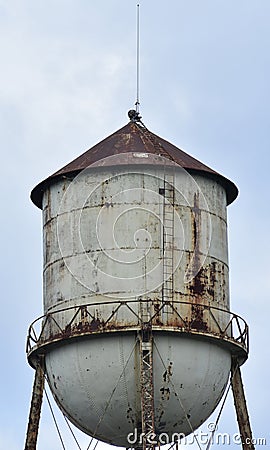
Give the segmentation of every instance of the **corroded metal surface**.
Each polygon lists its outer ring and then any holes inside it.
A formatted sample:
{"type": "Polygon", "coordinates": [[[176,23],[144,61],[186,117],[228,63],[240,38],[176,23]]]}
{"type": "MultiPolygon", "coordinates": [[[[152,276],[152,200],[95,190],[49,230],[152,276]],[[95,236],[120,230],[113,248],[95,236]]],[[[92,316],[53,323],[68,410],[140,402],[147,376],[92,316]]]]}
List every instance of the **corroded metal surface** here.
{"type": "MultiPolygon", "coordinates": [[[[68,304],[87,303],[99,301],[103,302],[108,298],[137,298],[141,295],[147,294],[153,301],[161,297],[164,280],[164,259],[168,259],[171,248],[165,247],[164,252],[162,239],[164,231],[168,236],[168,230],[163,218],[164,198],[160,191],[164,186],[164,175],[163,168],[149,168],[147,172],[133,171],[129,169],[112,174],[109,168],[81,175],[73,181],[64,180],[47,189],[43,202],[44,232],[44,308],[46,312],[53,308],[62,308],[68,304]]],[[[228,260],[227,249],[226,198],[225,190],[214,181],[197,176],[192,178],[186,172],[175,171],[175,196],[173,208],[174,218],[173,259],[174,300],[212,304],[220,308],[229,309],[228,260]]]]}
{"type": "Polygon", "coordinates": [[[44,251],[44,316],[30,328],[27,346],[29,363],[35,366],[41,353],[45,354],[46,371],[51,390],[60,408],[79,429],[111,444],[129,447],[126,436],[137,427],[144,428],[146,419],[157,434],[165,432],[171,435],[175,431],[188,434],[208,418],[219,402],[228,380],[232,355],[242,362],[246,359],[248,350],[248,331],[246,323],[238,316],[230,312],[229,291],[226,206],[237,196],[237,189],[231,182],[160,138],[131,123],[34,188],[32,200],[43,209],[44,251]],[[142,399],[142,380],[146,380],[154,392],[144,392],[143,396],[150,394],[148,403],[142,399]],[[138,338],[145,329],[151,329],[151,339],[138,345],[138,338]],[[142,377],[142,367],[153,374],[154,384],[149,378],[142,377]],[[149,341],[153,350],[146,352],[149,341]]]}
{"type": "Polygon", "coordinates": [[[242,450],[255,450],[255,447],[253,443],[252,433],[247,406],[245,398],[244,388],[242,380],[241,373],[239,365],[237,358],[233,358],[232,368],[231,373],[231,382],[234,399],[235,406],[241,439],[242,445],[242,450]]]}
{"type": "Polygon", "coordinates": [[[151,435],[151,436],[155,435],[155,418],[154,395],[153,358],[153,339],[151,326],[151,322],[147,321],[142,323],[142,328],[139,334],[139,341],[140,349],[139,347],[140,359],[140,387],[141,409],[141,422],[139,427],[143,434],[143,450],[151,449],[155,447],[148,444],[147,438],[151,435]]]}
{"type": "MultiPolygon", "coordinates": [[[[130,122],[126,125],[90,149],[42,182],[37,185],[33,190],[31,196],[32,200],[38,207],[42,208],[42,200],[43,194],[47,187],[63,176],[73,176],[82,170],[94,164],[97,166],[99,161],[103,161],[113,155],[120,155],[126,153],[134,154],[134,152],[138,153],[161,154],[166,155],[182,167],[187,170],[198,172],[214,178],[225,187],[229,204],[237,197],[238,191],[236,187],[232,182],[204,164],[189,155],[164,139],[148,131],[147,132],[138,124],[130,122]],[[158,145],[152,143],[156,141],[158,145]],[[157,149],[160,147],[163,151],[157,149]]],[[[113,164],[127,164],[126,159],[121,157],[115,158],[113,164]]],[[[134,158],[134,163],[147,164],[149,160],[142,158],[134,158]]]]}
{"type": "Polygon", "coordinates": [[[177,302],[173,305],[149,301],[139,302],[130,300],[124,301],[108,302],[76,306],[48,313],[38,319],[30,326],[27,341],[27,351],[30,362],[35,355],[44,351],[44,347],[59,343],[66,339],[82,337],[107,333],[138,331],[142,329],[145,322],[140,312],[144,303],[144,308],[149,310],[148,323],[155,332],[173,332],[178,334],[189,335],[219,342],[231,349],[231,353],[236,355],[242,362],[246,359],[248,352],[248,326],[242,318],[233,313],[203,304],[192,304],[188,302],[177,302]],[[160,322],[161,313],[164,308],[172,310],[165,323],[160,322]],[[222,323],[218,321],[222,316],[222,323]]]}
{"type": "Polygon", "coordinates": [[[36,450],[37,441],[39,425],[41,410],[43,394],[44,386],[43,358],[39,355],[39,363],[36,368],[35,376],[32,394],[32,398],[29,416],[29,420],[28,425],[25,446],[25,450],[36,450]]]}
{"type": "Polygon", "coordinates": [[[173,306],[150,301],[144,302],[131,301],[84,305],[49,313],[37,321],[30,327],[27,345],[29,361],[34,367],[41,354],[45,354],[46,370],[51,389],[60,408],[76,426],[86,433],[108,442],[127,447],[127,436],[135,430],[147,432],[150,427],[142,426],[141,415],[145,411],[144,419],[155,420],[153,427],[157,436],[166,431],[169,437],[174,433],[190,434],[190,422],[194,430],[209,416],[217,404],[226,385],[233,353],[243,362],[247,356],[248,346],[248,329],[246,323],[239,317],[225,310],[220,311],[213,307],[197,304],[177,303],[173,306]],[[151,341],[153,354],[138,345],[138,335],[152,329],[151,341]],[[160,320],[163,306],[173,311],[165,316],[174,318],[163,326],[160,320]],[[140,402],[145,400],[147,386],[152,387],[154,398],[144,404],[145,409],[141,409],[140,402]],[[142,379],[142,367],[139,362],[143,360],[150,373],[154,374],[154,385],[144,372],[142,379]],[[217,320],[222,315],[224,327],[224,315],[227,319],[227,325],[223,329],[217,320]],[[141,379],[144,383],[143,398],[140,394],[141,379]],[[154,410],[150,411],[149,404],[153,399],[154,410]],[[181,306],[185,314],[190,309],[189,315],[181,316],[181,306]],[[64,323],[69,318],[68,324],[62,329],[64,323]],[[128,317],[129,321],[124,323],[122,319],[128,317]],[[210,322],[212,332],[207,331],[210,322]],[[106,316],[100,312],[106,310],[106,316]],[[119,412],[116,418],[115,409],[119,412]],[[215,322],[216,333],[213,332],[215,322]]]}
{"type": "MultiPolygon", "coordinates": [[[[141,409],[139,364],[140,358],[136,331],[128,333],[117,333],[93,335],[69,340],[67,345],[52,346],[46,356],[46,374],[53,394],[60,408],[71,421],[84,432],[101,440],[123,447],[128,447],[127,435],[139,429],[141,409]]],[[[154,383],[155,431],[158,437],[161,433],[168,433],[169,439],[173,433],[191,434],[190,422],[195,430],[207,418],[218,403],[227,382],[231,364],[230,352],[224,348],[206,340],[192,339],[188,336],[153,332],[153,363],[154,383]]]]}

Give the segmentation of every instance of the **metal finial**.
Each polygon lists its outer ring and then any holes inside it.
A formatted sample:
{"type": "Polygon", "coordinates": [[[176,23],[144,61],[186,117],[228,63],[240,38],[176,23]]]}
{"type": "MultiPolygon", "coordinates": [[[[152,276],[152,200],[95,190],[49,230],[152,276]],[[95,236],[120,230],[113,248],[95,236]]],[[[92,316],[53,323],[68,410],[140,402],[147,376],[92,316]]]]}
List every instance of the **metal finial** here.
{"type": "Polygon", "coordinates": [[[136,112],[138,111],[132,109],[128,111],[128,116],[131,122],[137,122],[141,121],[141,117],[142,118],[139,113],[140,112],[136,112]]]}

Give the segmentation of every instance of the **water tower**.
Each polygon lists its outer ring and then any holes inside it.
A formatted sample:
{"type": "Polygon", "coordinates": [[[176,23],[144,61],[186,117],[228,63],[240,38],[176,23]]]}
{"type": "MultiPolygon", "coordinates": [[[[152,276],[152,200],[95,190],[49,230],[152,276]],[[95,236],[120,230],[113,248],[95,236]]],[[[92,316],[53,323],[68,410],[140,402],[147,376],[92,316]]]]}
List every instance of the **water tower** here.
{"type": "MultiPolygon", "coordinates": [[[[216,408],[231,377],[240,431],[244,439],[251,437],[251,433],[239,367],[248,357],[248,328],[244,320],[230,311],[226,207],[237,198],[237,187],[226,178],[147,129],[136,111],[129,111],[130,122],[36,186],[31,193],[32,202],[43,212],[44,269],[44,315],[30,326],[27,344],[28,361],[36,371],[25,449],[35,449],[45,374],[58,406],[74,425],[89,435],[116,446],[143,448],[153,448],[163,434],[172,442],[176,434],[189,435],[204,422],[216,408]]],[[[252,444],[242,444],[245,449],[254,448],[252,444]]]]}

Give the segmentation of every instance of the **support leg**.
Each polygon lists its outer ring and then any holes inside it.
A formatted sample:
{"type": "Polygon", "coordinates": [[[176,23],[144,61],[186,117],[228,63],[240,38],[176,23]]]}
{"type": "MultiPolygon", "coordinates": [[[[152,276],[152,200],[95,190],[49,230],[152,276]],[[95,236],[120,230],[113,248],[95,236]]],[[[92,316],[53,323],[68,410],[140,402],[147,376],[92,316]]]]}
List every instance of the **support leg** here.
{"type": "Polygon", "coordinates": [[[44,378],[43,363],[41,360],[41,363],[37,365],[34,381],[32,395],[31,405],[30,409],[28,425],[26,437],[25,450],[36,450],[37,441],[39,425],[43,394],[44,386],[44,378]]]}
{"type": "Polygon", "coordinates": [[[255,446],[252,442],[252,435],[251,426],[248,413],[247,406],[245,398],[244,388],[241,375],[239,363],[238,363],[237,359],[233,359],[232,365],[231,376],[232,376],[231,381],[235,407],[236,411],[238,424],[242,442],[242,446],[243,450],[255,450],[255,446]]]}

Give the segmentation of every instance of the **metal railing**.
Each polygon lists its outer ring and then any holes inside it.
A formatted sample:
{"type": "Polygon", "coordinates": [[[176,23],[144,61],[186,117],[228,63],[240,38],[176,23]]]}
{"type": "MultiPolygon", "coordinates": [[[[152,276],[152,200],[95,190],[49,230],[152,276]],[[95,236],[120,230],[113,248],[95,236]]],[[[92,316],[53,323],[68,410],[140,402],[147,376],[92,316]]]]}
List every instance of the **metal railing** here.
{"type": "Polygon", "coordinates": [[[36,319],[29,327],[26,348],[27,354],[47,344],[72,337],[78,337],[82,335],[98,334],[107,332],[139,330],[145,321],[141,316],[138,306],[143,303],[148,306],[149,315],[148,320],[154,332],[158,330],[197,334],[222,339],[241,348],[244,352],[248,353],[249,342],[248,335],[248,326],[244,319],[229,311],[207,304],[192,303],[183,301],[163,302],[152,300],[139,300],[135,300],[98,302],[68,307],[52,311],[36,319]],[[162,322],[162,312],[164,308],[171,308],[172,313],[166,321],[162,322]]]}

